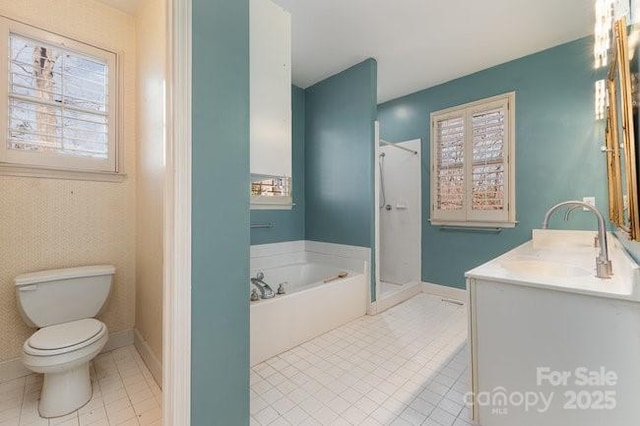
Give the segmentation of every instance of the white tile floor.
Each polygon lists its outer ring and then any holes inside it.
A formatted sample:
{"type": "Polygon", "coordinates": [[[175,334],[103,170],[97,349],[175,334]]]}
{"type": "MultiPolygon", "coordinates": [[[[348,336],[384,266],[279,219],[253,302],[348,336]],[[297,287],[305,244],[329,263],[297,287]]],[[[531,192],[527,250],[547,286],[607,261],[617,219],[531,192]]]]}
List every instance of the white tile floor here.
{"type": "Polygon", "coordinates": [[[403,425],[464,426],[471,424],[470,410],[464,406],[463,397],[469,386],[468,369],[466,307],[442,302],[441,298],[421,294],[377,316],[365,316],[254,367],[251,372],[251,425],[403,425]]]}
{"type": "Polygon", "coordinates": [[[133,345],[99,355],[91,365],[93,396],[90,402],[77,411],[66,416],[48,420],[40,417],[37,410],[37,406],[42,384],[42,375],[32,375],[0,384],[0,426],[83,426],[146,425],[161,426],[161,392],[133,345]]]}

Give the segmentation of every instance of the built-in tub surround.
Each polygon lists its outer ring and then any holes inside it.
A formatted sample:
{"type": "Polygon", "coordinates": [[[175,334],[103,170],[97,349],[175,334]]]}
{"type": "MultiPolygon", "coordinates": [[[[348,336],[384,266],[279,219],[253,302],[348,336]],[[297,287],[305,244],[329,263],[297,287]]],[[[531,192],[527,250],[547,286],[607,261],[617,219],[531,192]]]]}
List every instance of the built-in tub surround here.
{"type": "Polygon", "coordinates": [[[616,237],[609,236],[609,252],[613,265],[613,275],[609,278],[598,278],[593,260],[600,250],[593,245],[596,232],[535,230],[531,241],[467,273],[470,305],[470,330],[473,392],[478,399],[474,407],[474,420],[485,426],[581,425],[585,426],[628,425],[637,423],[637,402],[640,397],[640,366],[636,355],[640,352],[640,267],[629,257],[616,237]],[[532,391],[550,401],[533,409],[513,404],[498,406],[496,393],[509,394],[532,391]],[[555,372],[568,373],[566,384],[552,383],[547,377],[555,372]],[[586,375],[609,379],[605,382],[580,382],[586,375]],[[492,395],[488,403],[480,402],[484,395],[492,395]],[[570,409],[577,402],[578,408],[570,409]]]}
{"type": "Polygon", "coordinates": [[[20,355],[22,344],[34,330],[27,327],[20,318],[16,305],[14,278],[23,273],[34,271],[95,264],[113,264],[116,268],[111,297],[99,319],[105,323],[111,333],[131,330],[134,324],[135,290],[135,76],[136,61],[134,18],[94,1],[78,0],[39,0],[35,1],[0,1],[0,15],[119,53],[123,68],[121,100],[122,107],[120,140],[124,151],[124,170],[127,175],[123,182],[115,183],[20,177],[0,176],[0,285],[0,361],[17,359],[20,355]]]}
{"type": "MultiPolygon", "coordinates": [[[[286,294],[250,302],[250,357],[252,366],[366,314],[368,300],[368,264],[369,249],[364,248],[306,241],[296,242],[252,246],[251,275],[255,276],[261,271],[264,275],[263,280],[275,291],[282,283],[286,294]]],[[[251,288],[247,287],[247,302],[251,288]]]]}

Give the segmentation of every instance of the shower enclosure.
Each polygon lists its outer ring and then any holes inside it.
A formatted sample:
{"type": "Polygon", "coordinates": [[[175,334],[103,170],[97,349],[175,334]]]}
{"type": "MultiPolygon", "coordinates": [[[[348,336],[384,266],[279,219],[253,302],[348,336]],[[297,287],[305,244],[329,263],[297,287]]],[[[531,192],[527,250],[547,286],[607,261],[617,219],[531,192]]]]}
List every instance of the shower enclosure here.
{"type": "Polygon", "coordinates": [[[379,146],[377,150],[376,179],[377,194],[376,235],[376,299],[379,312],[417,294],[420,290],[421,262],[421,145],[420,139],[394,143],[379,139],[379,146]]]}

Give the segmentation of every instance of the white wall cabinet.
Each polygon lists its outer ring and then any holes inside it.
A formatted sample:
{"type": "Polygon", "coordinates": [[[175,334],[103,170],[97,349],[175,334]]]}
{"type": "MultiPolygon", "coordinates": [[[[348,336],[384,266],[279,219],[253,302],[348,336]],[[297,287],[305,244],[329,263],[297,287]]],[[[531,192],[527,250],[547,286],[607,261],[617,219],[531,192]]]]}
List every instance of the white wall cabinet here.
{"type": "Polygon", "coordinates": [[[250,169],[251,175],[283,176],[290,177],[292,173],[291,128],[292,123],[291,98],[291,18],[289,13],[270,0],[251,0],[250,5],[250,169]]]}

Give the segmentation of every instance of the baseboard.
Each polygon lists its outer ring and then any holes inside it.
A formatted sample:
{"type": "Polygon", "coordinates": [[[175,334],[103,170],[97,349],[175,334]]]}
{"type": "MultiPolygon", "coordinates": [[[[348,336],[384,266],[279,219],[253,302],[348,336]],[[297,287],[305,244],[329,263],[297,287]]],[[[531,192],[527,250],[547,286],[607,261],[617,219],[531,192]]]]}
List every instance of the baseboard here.
{"type": "Polygon", "coordinates": [[[134,344],[138,352],[151,373],[157,385],[162,388],[162,366],[161,362],[152,350],[148,343],[136,328],[134,331],[134,344]]]}
{"type": "Polygon", "coordinates": [[[467,302],[467,291],[464,289],[455,288],[426,282],[421,282],[422,292],[429,294],[451,299],[465,303],[467,302]]]}
{"type": "MultiPolygon", "coordinates": [[[[0,363],[0,384],[9,381],[32,374],[32,372],[23,365],[21,358],[17,358],[1,362],[0,363]]],[[[101,353],[107,352],[113,350],[123,347],[132,345],[134,343],[133,330],[127,330],[109,334],[109,339],[101,353]]]]}
{"type": "Polygon", "coordinates": [[[118,332],[110,333],[108,342],[106,344],[101,353],[107,352],[127,346],[133,345],[134,342],[133,331],[132,329],[118,332]]]}

